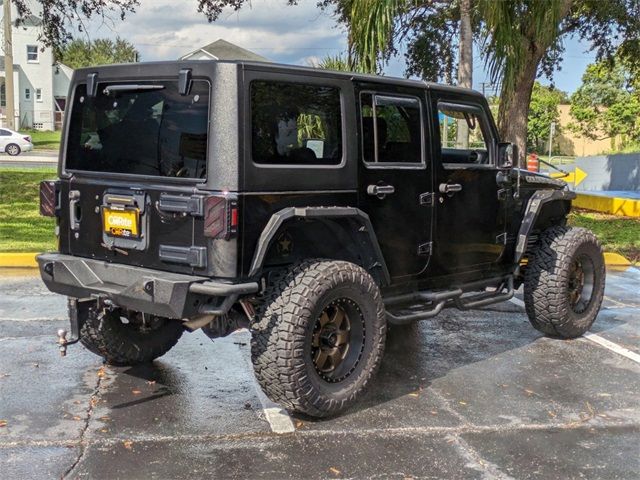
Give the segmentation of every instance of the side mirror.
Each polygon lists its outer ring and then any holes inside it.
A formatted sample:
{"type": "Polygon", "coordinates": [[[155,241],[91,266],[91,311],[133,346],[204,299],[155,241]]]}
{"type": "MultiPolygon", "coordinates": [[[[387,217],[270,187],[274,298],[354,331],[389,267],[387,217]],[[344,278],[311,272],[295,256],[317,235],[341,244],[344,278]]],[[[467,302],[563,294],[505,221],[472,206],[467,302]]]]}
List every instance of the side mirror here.
{"type": "Polygon", "coordinates": [[[502,169],[508,169],[512,168],[517,160],[517,146],[512,143],[498,143],[498,151],[497,168],[502,169]]]}

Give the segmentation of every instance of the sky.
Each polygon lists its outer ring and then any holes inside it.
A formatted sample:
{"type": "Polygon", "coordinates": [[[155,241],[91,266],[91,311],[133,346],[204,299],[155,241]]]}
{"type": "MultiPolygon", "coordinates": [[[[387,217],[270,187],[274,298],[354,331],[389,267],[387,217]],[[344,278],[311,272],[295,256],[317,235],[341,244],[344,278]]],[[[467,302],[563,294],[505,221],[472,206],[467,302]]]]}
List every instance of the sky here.
{"type": "MultiPolygon", "coordinates": [[[[94,21],[86,26],[90,38],[112,37],[120,36],[134,44],[140,53],[142,61],[171,60],[221,38],[253,51],[271,60],[281,63],[307,65],[317,59],[346,52],[346,35],[327,11],[323,13],[316,5],[318,0],[300,0],[298,6],[288,6],[286,0],[253,0],[239,12],[227,11],[214,23],[209,24],[203,14],[197,13],[197,0],[141,0],[136,13],[128,15],[124,21],[94,21]]],[[[554,74],[553,82],[556,88],[571,93],[579,87],[585,67],[594,61],[595,56],[587,51],[589,45],[582,44],[576,39],[568,39],[562,68],[554,74]]],[[[488,82],[482,59],[476,54],[474,60],[474,88],[482,90],[482,82],[488,82]]],[[[385,69],[385,75],[404,76],[404,54],[399,54],[385,69]]],[[[486,93],[494,93],[485,84],[486,93]]],[[[544,85],[550,82],[545,79],[540,79],[544,85]]]]}

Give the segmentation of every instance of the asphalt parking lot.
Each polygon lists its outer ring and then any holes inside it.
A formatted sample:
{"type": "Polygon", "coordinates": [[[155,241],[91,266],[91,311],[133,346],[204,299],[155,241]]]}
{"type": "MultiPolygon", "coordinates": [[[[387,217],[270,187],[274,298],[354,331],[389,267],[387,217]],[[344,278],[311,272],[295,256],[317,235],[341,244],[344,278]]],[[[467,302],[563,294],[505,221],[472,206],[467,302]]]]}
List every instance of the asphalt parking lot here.
{"type": "Polygon", "coordinates": [[[341,417],[320,421],[291,417],[266,401],[258,391],[249,363],[247,331],[212,342],[200,332],[185,335],[173,350],[151,365],[132,368],[105,368],[98,358],[77,345],[70,348],[67,358],[60,358],[55,341],[55,329],[66,326],[65,299],[51,294],[28,272],[0,271],[0,476],[5,479],[50,478],[454,478],[517,479],[540,478],[637,479],[640,467],[640,270],[608,273],[605,303],[589,338],[567,341],[547,339],[531,328],[518,300],[474,312],[447,310],[437,318],[411,327],[391,329],[382,369],[362,402],[341,417]]]}

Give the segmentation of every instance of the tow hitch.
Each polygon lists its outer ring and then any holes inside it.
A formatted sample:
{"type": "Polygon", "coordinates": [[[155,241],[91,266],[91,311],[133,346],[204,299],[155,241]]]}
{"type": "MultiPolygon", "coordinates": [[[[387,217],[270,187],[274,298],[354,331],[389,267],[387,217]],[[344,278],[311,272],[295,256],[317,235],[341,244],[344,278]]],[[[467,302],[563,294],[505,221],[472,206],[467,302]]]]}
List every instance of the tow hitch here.
{"type": "Polygon", "coordinates": [[[66,356],[68,346],[77,343],[80,339],[80,330],[86,318],[86,311],[92,306],[100,305],[100,299],[93,298],[81,299],[70,297],[68,299],[68,309],[69,313],[71,336],[67,338],[68,333],[66,329],[58,329],[57,333],[59,349],[61,357],[66,356]]]}

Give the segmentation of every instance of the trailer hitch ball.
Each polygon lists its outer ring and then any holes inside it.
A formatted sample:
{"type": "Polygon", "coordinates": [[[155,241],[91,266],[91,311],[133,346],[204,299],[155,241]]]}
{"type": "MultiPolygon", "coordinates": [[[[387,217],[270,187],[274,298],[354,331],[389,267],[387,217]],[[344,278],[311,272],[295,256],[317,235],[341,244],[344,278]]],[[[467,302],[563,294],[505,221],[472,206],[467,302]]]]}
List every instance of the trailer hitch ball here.
{"type": "Polygon", "coordinates": [[[60,353],[62,357],[66,356],[67,348],[67,331],[64,329],[59,329],[57,332],[59,348],[60,353]]]}

